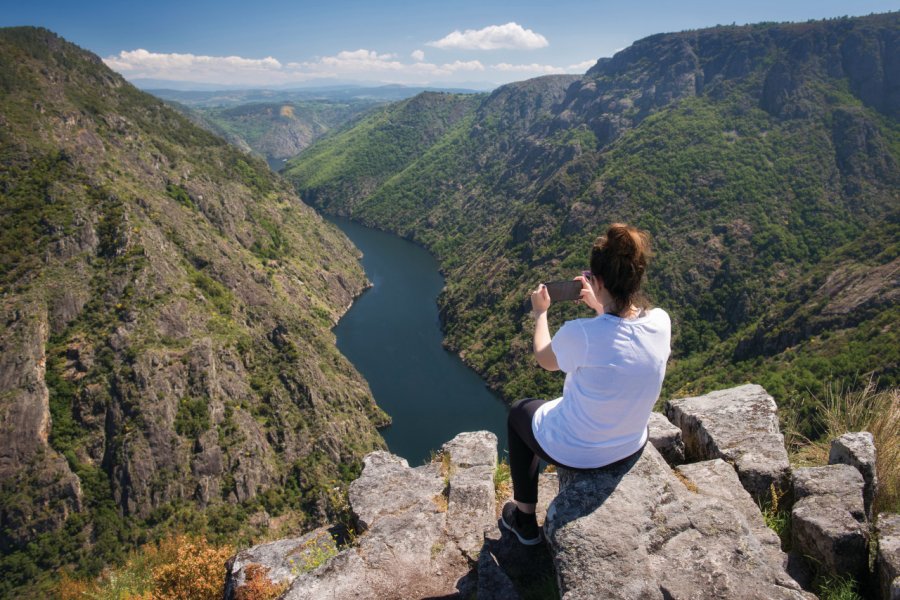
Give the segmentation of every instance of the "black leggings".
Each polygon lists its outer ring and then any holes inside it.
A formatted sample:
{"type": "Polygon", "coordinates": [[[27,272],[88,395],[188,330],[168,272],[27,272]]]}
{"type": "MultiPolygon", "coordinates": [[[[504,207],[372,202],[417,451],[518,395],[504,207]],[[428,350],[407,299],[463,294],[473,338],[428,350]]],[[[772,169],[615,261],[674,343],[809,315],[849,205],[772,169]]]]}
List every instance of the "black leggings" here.
{"type": "MultiPolygon", "coordinates": [[[[508,416],[508,433],[509,459],[514,499],[519,502],[533,504],[537,502],[538,494],[538,471],[540,458],[549,464],[574,470],[582,470],[567,466],[551,458],[535,439],[531,425],[533,416],[540,406],[549,401],[529,398],[517,401],[511,406],[508,416]]],[[[615,468],[643,452],[643,447],[633,454],[602,468],[615,468]]]]}
{"type": "Polygon", "coordinates": [[[537,502],[538,492],[538,476],[539,460],[543,459],[547,463],[569,468],[548,456],[534,437],[531,424],[533,416],[540,406],[549,401],[530,398],[517,401],[511,406],[508,416],[508,433],[509,459],[514,499],[519,502],[533,504],[537,502]]]}

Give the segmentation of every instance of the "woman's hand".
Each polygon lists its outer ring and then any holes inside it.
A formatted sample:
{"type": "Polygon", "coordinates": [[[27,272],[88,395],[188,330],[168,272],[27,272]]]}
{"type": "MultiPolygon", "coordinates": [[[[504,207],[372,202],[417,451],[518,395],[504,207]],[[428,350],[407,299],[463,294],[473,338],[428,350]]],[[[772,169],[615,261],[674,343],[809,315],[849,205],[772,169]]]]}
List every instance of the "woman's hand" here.
{"type": "Polygon", "coordinates": [[[536,315],[546,312],[549,308],[551,301],[548,290],[544,284],[539,284],[538,288],[532,292],[531,296],[532,312],[536,315]]]}
{"type": "Polygon", "coordinates": [[[594,289],[589,280],[584,274],[574,279],[582,282],[582,289],[580,293],[580,301],[596,311],[598,315],[604,315],[604,306],[597,297],[594,289]]]}

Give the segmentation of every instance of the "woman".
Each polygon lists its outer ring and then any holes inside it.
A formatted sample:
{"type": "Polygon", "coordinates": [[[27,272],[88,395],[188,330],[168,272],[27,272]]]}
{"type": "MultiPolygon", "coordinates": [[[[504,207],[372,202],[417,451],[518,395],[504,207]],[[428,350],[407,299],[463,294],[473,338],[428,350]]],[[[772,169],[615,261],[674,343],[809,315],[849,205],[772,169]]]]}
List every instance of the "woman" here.
{"type": "Polygon", "coordinates": [[[592,469],[611,465],[630,458],[641,451],[648,438],[647,426],[651,410],[659,395],[670,350],[671,324],[666,312],[658,308],[651,309],[641,293],[641,285],[650,256],[649,237],[647,233],[623,224],[614,224],[593,245],[590,260],[590,271],[577,278],[582,284],[580,301],[596,311],[596,316],[566,322],[551,340],[546,314],[552,302],[543,283],[530,295],[535,319],[534,352],[540,366],[551,371],[561,370],[566,373],[562,397],[551,401],[532,399],[520,400],[512,406],[508,418],[510,466],[515,500],[506,504],[502,512],[502,524],[527,545],[539,544],[541,536],[535,517],[539,459],[558,466],[576,469],[592,469]]]}

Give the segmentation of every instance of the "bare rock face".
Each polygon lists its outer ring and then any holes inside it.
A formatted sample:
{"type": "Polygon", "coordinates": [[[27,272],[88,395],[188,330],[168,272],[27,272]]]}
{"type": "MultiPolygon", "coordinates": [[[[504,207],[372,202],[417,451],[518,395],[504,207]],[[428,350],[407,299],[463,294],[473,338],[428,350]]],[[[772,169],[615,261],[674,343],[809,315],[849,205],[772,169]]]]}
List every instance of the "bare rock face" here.
{"type": "MultiPolygon", "coordinates": [[[[317,569],[297,577],[283,597],[288,600],[330,598],[412,598],[475,593],[476,582],[470,575],[470,564],[479,560],[478,551],[483,545],[485,529],[496,527],[493,476],[496,463],[496,436],[487,432],[462,433],[444,446],[445,460],[411,468],[406,460],[386,452],[375,452],[367,456],[362,474],[350,487],[349,500],[361,533],[357,545],[346,549],[317,569]]],[[[497,586],[504,586],[500,577],[497,586]]]]}
{"type": "Polygon", "coordinates": [[[617,467],[590,471],[559,470],[560,492],[550,507],[544,527],[556,565],[561,595],[566,600],[595,598],[622,599],[681,599],[705,597],[764,599],[812,598],[783,570],[784,558],[775,535],[760,528],[759,517],[748,517],[749,496],[735,485],[734,476],[728,474],[723,462],[688,468],[686,472],[697,479],[692,492],[677,478],[654,447],[648,444],[641,454],[617,467]],[[737,509],[723,499],[737,499],[737,509]]]}
{"type": "Polygon", "coordinates": [[[878,544],[876,566],[879,579],[882,598],[886,600],[895,600],[900,599],[900,514],[879,513],[877,522],[878,544]]]}
{"type": "Polygon", "coordinates": [[[792,545],[794,550],[819,562],[830,573],[843,576],[849,575],[861,580],[866,571],[868,534],[863,499],[864,480],[858,470],[848,465],[831,465],[823,467],[798,468],[793,472],[795,503],[792,510],[792,545]]]}
{"type": "Polygon", "coordinates": [[[774,399],[759,385],[749,384],[715,392],[703,396],[669,400],[665,407],[666,416],[682,430],[687,460],[705,460],[720,458],[733,465],[744,487],[758,501],[770,496],[770,485],[782,490],[787,489],[790,478],[790,468],[783,437],[779,428],[774,399]]]}
{"type": "Polygon", "coordinates": [[[873,435],[868,432],[857,432],[855,433],[847,433],[832,441],[829,454],[829,464],[845,464],[855,467],[863,477],[865,484],[863,495],[866,514],[871,519],[872,504],[878,487],[878,481],[876,467],[876,449],[873,435]]]}
{"type": "Polygon", "coordinates": [[[685,458],[685,448],[680,428],[671,423],[662,413],[651,412],[649,423],[649,441],[660,453],[670,465],[678,465],[684,462],[685,458]]]}
{"type": "Polygon", "coordinates": [[[46,307],[32,303],[0,312],[0,348],[0,466],[0,489],[3,493],[3,502],[0,506],[0,520],[3,524],[4,535],[0,536],[0,547],[29,539],[32,535],[59,528],[70,514],[83,509],[81,482],[71,470],[65,458],[51,448],[49,438],[52,423],[49,402],[49,392],[45,383],[46,357],[45,348],[49,331],[46,307]],[[19,493],[24,486],[38,490],[31,497],[19,493]]]}

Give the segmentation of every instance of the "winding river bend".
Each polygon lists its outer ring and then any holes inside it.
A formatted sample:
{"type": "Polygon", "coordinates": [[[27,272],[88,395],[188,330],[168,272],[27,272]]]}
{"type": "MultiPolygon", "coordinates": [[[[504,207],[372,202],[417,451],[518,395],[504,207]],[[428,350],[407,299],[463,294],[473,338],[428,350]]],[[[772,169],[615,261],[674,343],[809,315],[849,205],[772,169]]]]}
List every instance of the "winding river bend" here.
{"type": "Polygon", "coordinates": [[[338,226],[364,254],[361,262],[373,286],[359,297],[334,329],[338,347],[368,381],[376,401],[393,419],[392,425],[381,432],[392,452],[407,459],[412,467],[421,464],[436,450],[459,432],[486,429],[498,434],[500,452],[506,449],[506,406],[490,392],[482,380],[456,356],[443,348],[436,298],[444,285],[437,261],[423,249],[397,236],[362,226],[349,220],[328,216],[328,220],[338,226]]]}

